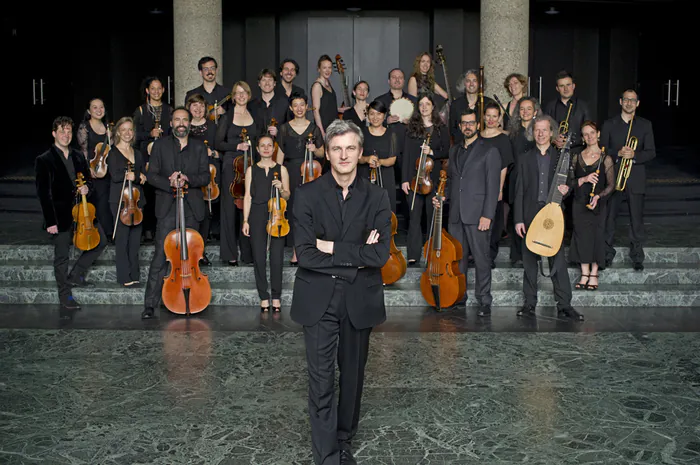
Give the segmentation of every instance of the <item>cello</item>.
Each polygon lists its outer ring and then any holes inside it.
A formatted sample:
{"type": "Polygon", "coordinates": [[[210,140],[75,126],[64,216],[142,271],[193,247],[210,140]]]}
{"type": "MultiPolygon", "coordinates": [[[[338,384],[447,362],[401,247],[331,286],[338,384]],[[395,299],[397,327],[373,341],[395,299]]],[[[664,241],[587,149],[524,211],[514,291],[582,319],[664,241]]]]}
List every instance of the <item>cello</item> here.
{"type": "Polygon", "coordinates": [[[321,164],[315,159],[313,153],[308,149],[308,145],[312,143],[313,135],[311,132],[307,135],[307,142],[305,152],[304,161],[302,164],[300,169],[302,178],[302,184],[312,181],[321,176],[322,172],[321,164]]]}
{"type": "MultiPolygon", "coordinates": [[[[208,204],[210,214],[212,213],[212,209],[211,205],[213,200],[215,200],[219,197],[220,193],[220,189],[216,182],[216,178],[217,170],[215,165],[210,163],[209,165],[210,181],[208,185],[200,188],[204,195],[204,199],[208,204]]],[[[208,141],[205,140],[204,142],[208,149],[208,141]]]]}
{"type": "MultiPolygon", "coordinates": [[[[80,194],[82,198],[81,202],[76,204],[72,210],[72,214],[75,225],[73,240],[74,245],[80,250],[87,251],[95,248],[100,242],[100,236],[98,228],[94,226],[95,218],[95,208],[93,204],[87,202],[86,195],[80,194]]],[[[84,176],[82,172],[77,172],[76,187],[81,188],[85,183],[84,176]]]]}
{"type": "Polygon", "coordinates": [[[230,194],[235,200],[234,202],[237,208],[243,209],[243,198],[245,194],[245,175],[249,166],[252,164],[252,147],[251,147],[246,128],[242,128],[240,136],[242,143],[246,143],[250,146],[243,154],[235,158],[233,162],[234,170],[234,178],[231,183],[229,188],[230,194]]]}
{"type": "Polygon", "coordinates": [[[177,207],[176,228],[169,232],[164,241],[164,250],[167,260],[170,264],[170,273],[164,280],[162,291],[162,300],[167,309],[174,313],[189,316],[193,313],[199,313],[207,307],[211,300],[211,286],[207,275],[203,274],[199,267],[199,262],[203,258],[204,248],[204,242],[200,234],[192,228],[186,228],[183,199],[186,192],[186,186],[179,187],[175,187],[175,195],[177,199],[177,207]]]}
{"type": "Polygon", "coordinates": [[[108,124],[105,136],[104,142],[99,142],[94,149],[94,156],[90,161],[90,166],[95,178],[103,178],[106,176],[108,169],[107,160],[111,147],[111,132],[114,126],[113,122],[108,124]]]}
{"type": "Polygon", "coordinates": [[[433,184],[431,178],[431,173],[434,166],[433,159],[428,157],[426,150],[430,146],[431,133],[429,133],[423,143],[420,156],[418,160],[416,160],[416,174],[411,181],[413,196],[411,207],[411,212],[413,209],[417,192],[423,195],[431,194],[433,188],[433,184]]]}
{"type": "MultiPolygon", "coordinates": [[[[397,234],[398,224],[397,217],[392,210],[391,221],[391,226],[390,255],[388,260],[381,269],[382,280],[385,285],[394,283],[401,279],[405,274],[407,270],[407,263],[405,258],[400,250],[396,246],[393,236],[397,234]]],[[[370,168],[370,183],[377,184],[383,188],[383,183],[382,179],[381,168],[370,168]]]]}
{"type": "Polygon", "coordinates": [[[440,173],[440,181],[437,193],[439,200],[439,206],[435,208],[432,221],[430,235],[424,246],[424,256],[426,260],[426,269],[421,276],[420,285],[421,292],[426,302],[438,310],[452,306],[466,294],[466,279],[459,269],[459,260],[463,259],[463,250],[461,244],[452,236],[442,228],[442,208],[445,186],[447,179],[446,173],[443,169],[440,173]]]}

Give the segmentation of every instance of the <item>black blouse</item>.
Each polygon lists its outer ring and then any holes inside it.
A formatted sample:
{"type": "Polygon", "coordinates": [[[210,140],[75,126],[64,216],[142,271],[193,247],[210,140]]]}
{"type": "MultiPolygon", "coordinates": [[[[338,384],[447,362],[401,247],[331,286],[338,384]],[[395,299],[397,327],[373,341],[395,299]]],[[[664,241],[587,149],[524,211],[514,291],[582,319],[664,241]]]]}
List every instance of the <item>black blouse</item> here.
{"type": "MultiPolygon", "coordinates": [[[[417,172],[416,167],[416,162],[420,157],[421,153],[421,149],[424,139],[423,137],[415,137],[411,135],[410,131],[407,131],[405,136],[402,166],[402,182],[410,182],[417,172]]],[[[430,128],[432,134],[429,146],[433,151],[433,155],[429,157],[435,160],[441,160],[448,157],[450,145],[450,136],[449,131],[445,125],[440,124],[439,126],[430,128]]],[[[431,177],[436,189],[441,165],[436,163],[431,173],[431,177]]]]}
{"type": "MultiPolygon", "coordinates": [[[[122,185],[124,181],[126,168],[129,161],[114,144],[110,151],[108,170],[111,178],[109,202],[118,204],[122,191],[122,185]]],[[[140,197],[138,203],[139,207],[144,206],[146,202],[143,190],[143,186],[139,183],[140,175],[144,170],[145,163],[143,155],[138,149],[134,149],[134,165],[133,169],[136,181],[132,181],[132,188],[136,188],[140,193],[140,197]]]]}
{"type": "Polygon", "coordinates": [[[304,157],[309,133],[313,134],[312,141],[317,148],[323,145],[323,138],[320,130],[315,123],[310,122],[307,128],[300,134],[295,131],[289,123],[285,123],[279,130],[277,140],[281,150],[284,154],[284,158],[285,162],[295,161],[300,163],[304,161],[304,157]]]}

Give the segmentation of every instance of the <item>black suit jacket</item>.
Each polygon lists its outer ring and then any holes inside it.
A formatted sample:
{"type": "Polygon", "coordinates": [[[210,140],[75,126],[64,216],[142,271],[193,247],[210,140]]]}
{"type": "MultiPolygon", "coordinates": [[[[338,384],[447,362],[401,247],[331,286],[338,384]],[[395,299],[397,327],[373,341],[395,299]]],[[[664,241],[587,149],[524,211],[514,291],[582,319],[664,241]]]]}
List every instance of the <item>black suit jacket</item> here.
{"type": "MultiPolygon", "coordinates": [[[[148,106],[145,104],[140,106],[135,110],[133,115],[134,123],[135,137],[134,148],[139,149],[144,157],[145,163],[150,161],[147,149],[148,144],[155,140],[150,134],[155,125],[155,121],[153,116],[148,110],[148,106]]],[[[163,102],[160,124],[162,131],[162,138],[170,135],[172,131],[171,124],[171,117],[173,109],[169,104],[163,102]]]]}
{"type": "MultiPolygon", "coordinates": [[[[655,145],[651,121],[635,115],[630,135],[638,138],[638,143],[629,177],[626,185],[625,190],[634,194],[644,194],[646,190],[646,181],[645,164],[656,157],[655,145]]],[[[600,146],[606,148],[606,153],[611,156],[615,164],[615,179],[620,168],[618,153],[621,148],[626,144],[629,125],[622,120],[621,114],[604,122],[601,133],[600,146]]]]}
{"type": "Polygon", "coordinates": [[[157,140],[153,145],[147,177],[147,182],[156,188],[156,195],[155,212],[157,218],[164,218],[170,213],[174,214],[175,196],[168,179],[173,172],[180,171],[187,176],[189,187],[185,196],[185,204],[188,205],[197,221],[203,221],[205,213],[205,204],[200,187],[206,186],[209,182],[209,159],[205,145],[199,140],[188,138],[188,143],[184,151],[181,151],[179,141],[176,137],[171,135],[157,140]]]}
{"type": "MultiPolygon", "coordinates": [[[[539,149],[535,146],[534,148],[522,154],[517,163],[516,167],[517,171],[516,190],[514,205],[514,223],[524,223],[527,229],[540,209],[538,204],[539,170],[536,156],[541,156],[539,149]]],[[[556,170],[561,152],[553,145],[549,148],[551,156],[549,170],[548,183],[550,191],[556,170]]],[[[571,192],[571,187],[569,184],[570,189],[567,195],[571,192]]],[[[565,208],[562,201],[562,208],[565,208]]]]}
{"type": "MultiPolygon", "coordinates": [[[[35,184],[43,214],[43,229],[56,225],[61,232],[69,231],[73,226],[72,210],[76,200],[76,188],[62,160],[63,152],[53,144],[50,149],[37,157],[35,161],[35,184]]],[[[72,161],[76,174],[82,173],[90,190],[92,190],[92,179],[87,161],[81,153],[71,148],[69,156],[72,161]]]]}
{"type": "MultiPolygon", "coordinates": [[[[568,119],[569,131],[575,134],[572,138],[572,147],[583,144],[581,129],[581,125],[584,121],[592,119],[587,103],[575,95],[569,101],[574,104],[568,119]]],[[[568,112],[568,102],[565,106],[559,97],[547,104],[544,109],[544,113],[552,117],[558,124],[566,120],[566,116],[568,112]]]]}
{"type": "Polygon", "coordinates": [[[305,326],[315,325],[326,311],[333,295],[335,275],[347,281],[346,304],[349,317],[355,329],[363,329],[377,325],[386,319],[381,268],[388,261],[391,236],[391,208],[386,190],[358,176],[347,206],[345,221],[341,221],[341,213],[337,195],[336,182],[330,171],[314,181],[296,188],[293,208],[294,216],[294,240],[299,266],[296,274],[291,312],[292,319],[305,326]],[[322,253],[316,246],[317,239],[335,242],[333,254],[322,253]],[[373,228],[379,232],[379,242],[371,245],[364,244],[373,228]]]}
{"type": "Polygon", "coordinates": [[[494,219],[500,187],[501,158],[498,149],[486,143],[480,136],[475,142],[461,170],[456,156],[463,144],[453,146],[449,152],[448,174],[450,188],[449,197],[450,201],[449,222],[471,225],[478,224],[481,217],[494,219]]]}

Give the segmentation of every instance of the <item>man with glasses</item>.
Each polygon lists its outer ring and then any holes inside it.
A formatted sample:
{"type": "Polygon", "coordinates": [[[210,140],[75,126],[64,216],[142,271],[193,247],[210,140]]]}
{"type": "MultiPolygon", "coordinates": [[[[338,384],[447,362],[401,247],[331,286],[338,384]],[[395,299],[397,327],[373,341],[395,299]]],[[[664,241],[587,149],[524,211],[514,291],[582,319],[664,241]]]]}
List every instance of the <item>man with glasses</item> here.
{"type": "Polygon", "coordinates": [[[222,115],[229,109],[231,104],[230,100],[220,105],[216,104],[227,98],[230,93],[229,89],[223,86],[219,85],[216,81],[218,65],[214,58],[207,56],[201,58],[198,63],[198,67],[202,80],[202,85],[187,92],[184,101],[186,103],[190,96],[197,94],[201,95],[209,105],[217,105],[215,112],[217,116],[217,124],[218,122],[218,116],[222,115]]]}
{"type": "MultiPolygon", "coordinates": [[[[466,275],[468,266],[467,256],[473,255],[475,264],[475,294],[479,307],[478,316],[486,317],[491,314],[492,297],[491,292],[491,273],[490,242],[491,226],[496,210],[500,187],[501,158],[498,149],[487,144],[479,135],[479,125],[474,109],[465,109],[460,116],[460,127],[464,140],[463,144],[456,144],[449,150],[448,176],[450,188],[450,203],[448,227],[449,233],[462,244],[463,256],[460,261],[460,271],[466,275]]],[[[433,197],[433,205],[438,206],[438,199],[433,197]]],[[[466,294],[460,302],[466,302],[466,294]]]]}
{"type": "Polygon", "coordinates": [[[608,217],[606,223],[606,268],[611,265],[615,255],[614,242],[615,226],[617,215],[623,200],[627,200],[630,222],[629,234],[630,244],[629,254],[635,270],[639,271],[643,270],[644,253],[642,244],[645,238],[643,215],[646,181],[645,164],[655,157],[655,146],[652,125],[650,121],[636,115],[636,110],[640,104],[637,92],[632,89],[627,89],[620,98],[621,114],[606,121],[601,130],[600,147],[605,147],[608,155],[612,156],[616,166],[616,180],[619,169],[621,159],[632,159],[632,167],[625,187],[623,191],[614,190],[609,199],[608,217]],[[633,148],[627,146],[628,134],[630,138],[637,137],[637,147],[633,148]]]}

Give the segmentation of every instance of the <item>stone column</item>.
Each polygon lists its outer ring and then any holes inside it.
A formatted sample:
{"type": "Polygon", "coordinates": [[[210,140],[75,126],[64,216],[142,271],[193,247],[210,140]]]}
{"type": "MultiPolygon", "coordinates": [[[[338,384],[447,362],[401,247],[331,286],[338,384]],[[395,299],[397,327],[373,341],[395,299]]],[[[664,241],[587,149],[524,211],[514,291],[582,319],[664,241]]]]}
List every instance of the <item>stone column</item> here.
{"type": "Polygon", "coordinates": [[[174,82],[173,107],[183,105],[186,92],[200,85],[202,81],[197,66],[198,60],[204,56],[211,56],[217,60],[218,66],[217,81],[223,84],[222,48],[222,0],[173,0],[174,44],[174,82]]]}
{"type": "Polygon", "coordinates": [[[480,62],[484,66],[485,84],[485,96],[491,97],[496,93],[505,106],[511,97],[502,85],[505,79],[510,73],[517,72],[528,77],[529,34],[529,0],[481,0],[480,25],[480,62]]]}

